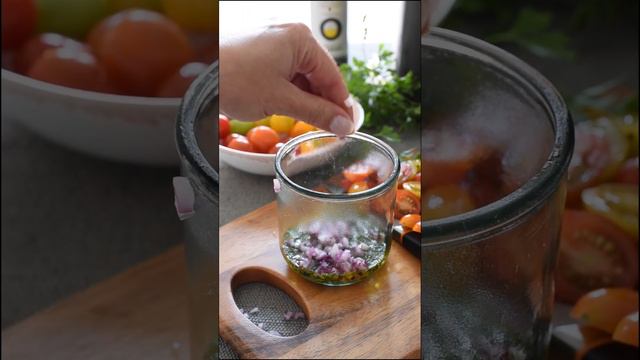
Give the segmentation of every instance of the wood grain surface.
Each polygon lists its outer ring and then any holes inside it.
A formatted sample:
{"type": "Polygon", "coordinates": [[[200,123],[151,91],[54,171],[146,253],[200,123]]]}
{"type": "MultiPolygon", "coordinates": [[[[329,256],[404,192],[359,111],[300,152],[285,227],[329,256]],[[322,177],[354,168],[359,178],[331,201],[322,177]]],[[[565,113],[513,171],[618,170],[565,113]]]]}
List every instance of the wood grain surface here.
{"type": "Polygon", "coordinates": [[[2,332],[2,359],[15,360],[47,359],[82,360],[124,359],[188,359],[188,335],[186,281],[186,271],[183,247],[179,246],[64,300],[51,307],[36,314],[2,332]]]}
{"type": "Polygon", "coordinates": [[[220,334],[242,358],[420,358],[420,261],[394,241],[386,265],[371,277],[358,284],[344,287],[328,287],[312,283],[304,279],[288,268],[279,250],[277,231],[276,204],[271,203],[222,227],[220,233],[220,334]],[[244,283],[255,281],[265,282],[278,287],[290,295],[304,309],[310,324],[301,334],[290,337],[280,337],[272,335],[260,329],[240,313],[233,299],[232,288],[244,283]]]}

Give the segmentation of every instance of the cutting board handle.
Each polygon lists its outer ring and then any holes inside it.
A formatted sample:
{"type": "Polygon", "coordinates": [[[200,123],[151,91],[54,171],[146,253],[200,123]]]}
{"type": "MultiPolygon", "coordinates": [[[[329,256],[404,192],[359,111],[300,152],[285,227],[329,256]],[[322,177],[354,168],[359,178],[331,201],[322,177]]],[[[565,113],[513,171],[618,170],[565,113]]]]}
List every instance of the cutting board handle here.
{"type": "Polygon", "coordinates": [[[220,325],[230,327],[223,333],[232,334],[242,339],[242,343],[246,344],[243,349],[233,349],[249,357],[263,357],[265,349],[277,350],[280,346],[288,347],[291,342],[298,342],[296,338],[306,331],[293,336],[279,336],[273,335],[261,329],[241,313],[233,297],[233,291],[243,284],[258,282],[273,286],[283,291],[296,302],[304,312],[306,317],[311,321],[309,304],[297,289],[280,273],[271,269],[260,266],[247,266],[239,269],[231,274],[227,273],[220,274],[220,299],[219,303],[220,317],[220,325]],[[254,353],[254,349],[259,350],[254,353]]]}

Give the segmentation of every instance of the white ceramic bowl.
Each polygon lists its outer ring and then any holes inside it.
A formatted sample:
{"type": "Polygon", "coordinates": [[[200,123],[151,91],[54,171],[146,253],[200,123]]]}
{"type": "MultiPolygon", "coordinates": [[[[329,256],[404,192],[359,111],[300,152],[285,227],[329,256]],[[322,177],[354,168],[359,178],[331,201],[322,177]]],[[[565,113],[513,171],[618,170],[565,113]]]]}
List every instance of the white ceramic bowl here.
{"type": "Polygon", "coordinates": [[[16,119],[38,134],[56,143],[87,154],[116,161],[147,165],[168,166],[178,165],[178,157],[175,142],[175,121],[181,98],[149,98],[98,93],[60,86],[40,81],[6,70],[2,68],[2,118],[16,119]]]}
{"type": "MultiPolygon", "coordinates": [[[[271,154],[255,153],[236,150],[222,145],[220,145],[219,157],[220,161],[225,163],[234,168],[250,173],[258,175],[264,175],[275,176],[275,171],[274,167],[275,159],[275,154],[271,154]]],[[[364,111],[361,105],[356,101],[354,101],[354,120],[356,124],[356,131],[361,127],[364,120],[364,111]]]]}

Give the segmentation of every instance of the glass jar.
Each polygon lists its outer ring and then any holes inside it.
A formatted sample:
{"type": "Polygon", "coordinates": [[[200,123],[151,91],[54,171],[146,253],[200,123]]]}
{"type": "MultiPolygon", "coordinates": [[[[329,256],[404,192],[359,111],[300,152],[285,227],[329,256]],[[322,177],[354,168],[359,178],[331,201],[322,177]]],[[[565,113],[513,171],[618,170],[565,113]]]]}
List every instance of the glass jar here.
{"type": "Polygon", "coordinates": [[[356,133],[341,139],[332,134],[324,132],[313,132],[294,139],[283,146],[276,155],[274,188],[277,194],[280,248],[284,258],[291,269],[310,281],[329,286],[349,285],[362,280],[383,266],[389,254],[395,202],[396,183],[399,173],[399,159],[394,150],[382,141],[366,134],[356,133]]]}
{"type": "Polygon", "coordinates": [[[566,172],[573,149],[573,126],[564,102],[552,85],[537,72],[510,54],[482,41],[454,32],[436,28],[422,40],[423,167],[422,278],[422,350],[424,359],[540,359],[545,357],[550,337],[550,324],[554,301],[554,271],[558,250],[561,219],[565,201],[566,172]],[[428,221],[427,213],[435,206],[425,195],[429,190],[429,177],[436,179],[444,174],[429,174],[425,161],[430,152],[444,151],[445,146],[433,146],[429,139],[445,131],[466,136],[500,150],[495,164],[501,171],[486,171],[476,174],[491,185],[480,190],[484,195],[498,188],[504,193],[480,207],[460,214],[428,221]]]}
{"type": "Polygon", "coordinates": [[[179,110],[177,122],[176,142],[180,158],[182,176],[187,178],[194,194],[193,213],[185,222],[185,247],[188,275],[189,318],[190,328],[190,352],[192,360],[217,359],[218,351],[218,230],[219,201],[217,128],[218,104],[218,61],[209,66],[208,71],[195,80],[186,94],[179,110]]]}

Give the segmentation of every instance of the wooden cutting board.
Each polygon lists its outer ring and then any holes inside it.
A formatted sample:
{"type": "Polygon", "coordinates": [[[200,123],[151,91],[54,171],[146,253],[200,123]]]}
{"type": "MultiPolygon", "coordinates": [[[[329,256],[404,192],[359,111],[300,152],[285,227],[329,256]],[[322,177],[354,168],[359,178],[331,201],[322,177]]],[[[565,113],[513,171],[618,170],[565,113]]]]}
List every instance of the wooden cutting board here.
{"type": "Polygon", "coordinates": [[[189,349],[188,334],[185,257],[183,247],[179,246],[68,298],[2,331],[2,359],[31,360],[73,360],[150,359],[159,360],[188,359],[189,349]]]}
{"type": "Polygon", "coordinates": [[[358,284],[342,287],[327,287],[309,282],[288,268],[280,252],[277,234],[277,209],[275,203],[271,203],[222,227],[220,231],[220,281],[219,304],[220,334],[242,358],[386,358],[420,358],[420,260],[394,242],[386,265],[371,277],[358,284]],[[241,313],[233,300],[232,289],[247,282],[263,282],[278,287],[294,299],[306,313],[310,325],[301,333],[291,337],[278,337],[261,330],[241,313]]]}

